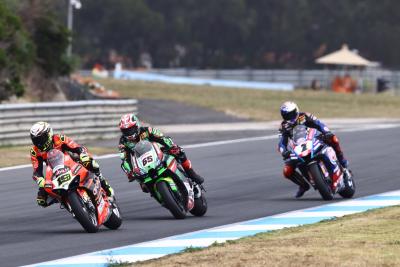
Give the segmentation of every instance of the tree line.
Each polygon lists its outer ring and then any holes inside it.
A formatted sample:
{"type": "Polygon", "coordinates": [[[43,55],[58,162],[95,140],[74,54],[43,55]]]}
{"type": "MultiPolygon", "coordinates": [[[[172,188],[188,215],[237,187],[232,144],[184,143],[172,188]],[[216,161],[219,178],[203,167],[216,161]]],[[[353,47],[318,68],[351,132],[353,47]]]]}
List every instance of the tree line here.
{"type": "Polygon", "coordinates": [[[13,95],[22,96],[26,87],[39,89],[34,97],[44,99],[45,88],[54,88],[53,79],[71,73],[74,62],[79,59],[82,68],[87,68],[99,63],[112,67],[118,61],[129,67],[141,67],[144,61],[151,61],[152,66],[159,68],[172,67],[203,68],[315,68],[314,59],[339,48],[345,42],[352,48],[357,48],[360,54],[368,59],[381,62],[384,67],[400,68],[400,12],[400,0],[341,0],[329,1],[307,0],[123,0],[81,0],[83,8],[74,11],[74,30],[71,34],[66,28],[66,17],[68,0],[0,0],[0,100],[13,95]],[[72,35],[74,57],[68,58],[65,53],[72,35]]]}
{"type": "Polygon", "coordinates": [[[307,0],[139,0],[82,0],[82,9],[75,11],[74,42],[74,51],[81,56],[83,64],[91,65],[97,62],[107,63],[121,57],[130,65],[134,67],[139,65],[141,54],[150,55],[154,67],[227,68],[315,68],[314,62],[315,58],[340,48],[343,43],[347,43],[351,48],[356,48],[362,56],[372,60],[382,62],[385,67],[398,68],[400,64],[400,55],[398,48],[400,44],[400,0],[341,0],[329,1],[307,0]]]}
{"type": "Polygon", "coordinates": [[[18,1],[10,0],[0,0],[0,100],[8,99],[12,95],[19,97],[24,95],[26,86],[30,88],[31,97],[37,99],[44,99],[56,91],[54,80],[59,76],[69,74],[72,70],[72,64],[71,59],[65,57],[65,52],[69,42],[69,38],[70,34],[62,22],[58,18],[50,0],[22,0],[18,1]]]}

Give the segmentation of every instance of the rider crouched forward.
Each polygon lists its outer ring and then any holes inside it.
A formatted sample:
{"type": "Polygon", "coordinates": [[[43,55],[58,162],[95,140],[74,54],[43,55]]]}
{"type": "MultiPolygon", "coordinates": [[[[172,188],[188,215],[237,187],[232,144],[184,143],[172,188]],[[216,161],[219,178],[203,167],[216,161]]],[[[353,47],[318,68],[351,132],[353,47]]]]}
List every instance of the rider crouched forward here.
{"type": "Polygon", "coordinates": [[[47,122],[37,122],[30,128],[30,134],[33,145],[30,151],[33,168],[33,180],[38,184],[39,188],[37,196],[37,204],[43,207],[47,207],[47,199],[48,195],[46,191],[44,190],[45,180],[43,173],[43,163],[47,161],[48,153],[51,149],[57,149],[63,152],[67,151],[69,152],[78,154],[80,163],[90,171],[94,173],[100,180],[102,188],[104,189],[108,196],[112,196],[114,194],[112,189],[101,173],[98,163],[89,155],[87,150],[85,147],[81,146],[65,135],[53,134],[53,130],[47,122]]]}
{"type": "Polygon", "coordinates": [[[295,196],[297,198],[301,197],[310,187],[308,183],[302,179],[301,175],[295,170],[296,168],[292,161],[288,160],[291,152],[287,148],[289,139],[292,139],[292,130],[297,125],[304,125],[307,127],[316,129],[322,133],[324,143],[332,147],[335,151],[338,159],[343,168],[348,169],[348,162],[344,155],[340,145],[339,140],[336,135],[333,134],[326,125],[316,118],[313,114],[300,112],[296,103],[288,101],[282,104],[280,108],[281,115],[283,119],[279,130],[280,136],[279,147],[279,151],[285,161],[285,165],[283,171],[283,176],[299,186],[299,188],[295,196]]]}
{"type": "MultiPolygon", "coordinates": [[[[122,162],[121,167],[128,177],[129,181],[132,181],[140,175],[140,171],[131,164],[131,153],[133,153],[134,148],[137,143],[142,140],[147,140],[151,142],[156,142],[162,145],[167,151],[167,153],[175,157],[177,161],[181,164],[189,178],[197,184],[202,184],[205,180],[193,170],[191,162],[187,157],[183,149],[173,143],[172,139],[163,135],[160,130],[149,127],[142,127],[138,118],[133,114],[126,114],[121,117],[119,126],[122,133],[119,144],[120,155],[122,162]]],[[[145,192],[149,192],[144,184],[140,183],[141,188],[145,192]]]]}

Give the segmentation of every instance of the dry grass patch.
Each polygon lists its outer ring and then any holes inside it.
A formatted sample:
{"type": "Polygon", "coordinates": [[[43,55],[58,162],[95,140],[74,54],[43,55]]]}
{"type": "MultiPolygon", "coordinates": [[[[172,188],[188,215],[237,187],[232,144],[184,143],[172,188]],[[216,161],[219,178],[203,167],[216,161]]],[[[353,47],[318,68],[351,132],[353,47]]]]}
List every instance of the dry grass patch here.
{"type": "MultiPolygon", "coordinates": [[[[0,167],[6,167],[24,164],[31,164],[30,157],[30,150],[31,146],[27,145],[25,146],[4,146],[0,147],[0,167]]],[[[100,155],[113,153],[117,153],[117,148],[95,147],[89,147],[90,152],[95,155],[100,155]]]]}
{"type": "Polygon", "coordinates": [[[357,95],[349,94],[342,94],[327,92],[318,92],[303,90],[297,90],[293,92],[266,91],[258,90],[225,88],[219,87],[179,85],[133,81],[124,81],[108,79],[99,81],[108,88],[118,91],[125,97],[142,99],[144,98],[173,100],[204,107],[255,120],[275,120],[279,119],[279,107],[281,103],[287,100],[291,100],[295,101],[299,104],[300,108],[316,114],[320,117],[329,118],[352,117],[400,117],[400,96],[368,94],[357,95]]]}
{"type": "Polygon", "coordinates": [[[286,229],[257,235],[253,237],[245,238],[235,241],[217,245],[201,250],[194,250],[188,253],[182,253],[140,263],[133,266],[152,267],[187,266],[190,261],[190,266],[216,266],[220,267],[241,266],[341,266],[400,266],[400,207],[391,207],[348,216],[335,220],[318,223],[318,224],[286,229]]]}

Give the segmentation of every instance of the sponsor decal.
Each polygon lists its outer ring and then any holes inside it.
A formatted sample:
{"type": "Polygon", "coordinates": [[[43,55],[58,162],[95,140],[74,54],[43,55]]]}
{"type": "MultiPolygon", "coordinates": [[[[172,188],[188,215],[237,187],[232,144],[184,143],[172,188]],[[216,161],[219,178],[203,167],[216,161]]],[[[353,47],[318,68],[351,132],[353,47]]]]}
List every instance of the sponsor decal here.
{"type": "Polygon", "coordinates": [[[105,204],[105,202],[103,198],[101,196],[100,201],[98,206],[98,210],[99,214],[101,214],[104,208],[105,204]]]}
{"type": "Polygon", "coordinates": [[[73,174],[75,175],[79,172],[82,167],[82,165],[77,165],[77,167],[73,170],[73,174]]]}

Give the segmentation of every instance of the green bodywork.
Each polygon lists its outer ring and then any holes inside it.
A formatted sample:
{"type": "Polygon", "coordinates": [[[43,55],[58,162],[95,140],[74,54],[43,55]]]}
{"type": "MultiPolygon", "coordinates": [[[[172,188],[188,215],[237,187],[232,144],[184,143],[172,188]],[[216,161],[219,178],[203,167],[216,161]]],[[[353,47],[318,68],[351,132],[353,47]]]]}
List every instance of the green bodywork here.
{"type": "MultiPolygon", "coordinates": [[[[158,202],[163,203],[161,195],[157,192],[156,184],[160,182],[161,181],[165,181],[169,186],[173,192],[177,192],[178,188],[173,178],[169,176],[169,175],[165,173],[168,168],[166,167],[162,167],[157,169],[157,176],[154,180],[152,177],[148,176],[142,181],[146,184],[152,185],[153,189],[156,195],[158,202]]],[[[175,171],[176,176],[183,181],[185,176],[184,175],[178,167],[175,171]]],[[[166,166],[169,166],[171,162],[176,159],[174,157],[169,155],[165,155],[165,157],[167,157],[165,161],[166,162],[166,166]]]]}
{"type": "MultiPolygon", "coordinates": [[[[160,163],[156,151],[149,141],[144,140],[136,144],[137,146],[134,151],[141,151],[134,153],[139,153],[137,156],[137,160],[142,171],[146,176],[140,180],[153,192],[152,194],[157,200],[159,202],[163,204],[162,196],[159,193],[156,185],[160,182],[165,182],[170,188],[172,192],[178,192],[179,194],[179,189],[176,183],[176,179],[179,179],[183,182],[185,179],[185,175],[178,166],[179,162],[175,162],[177,165],[173,175],[168,171],[168,167],[176,160],[173,156],[165,153],[160,163]]],[[[126,161],[122,164],[122,168],[128,169],[130,165],[126,161]]],[[[152,144],[159,146],[158,142],[152,144]]]]}

